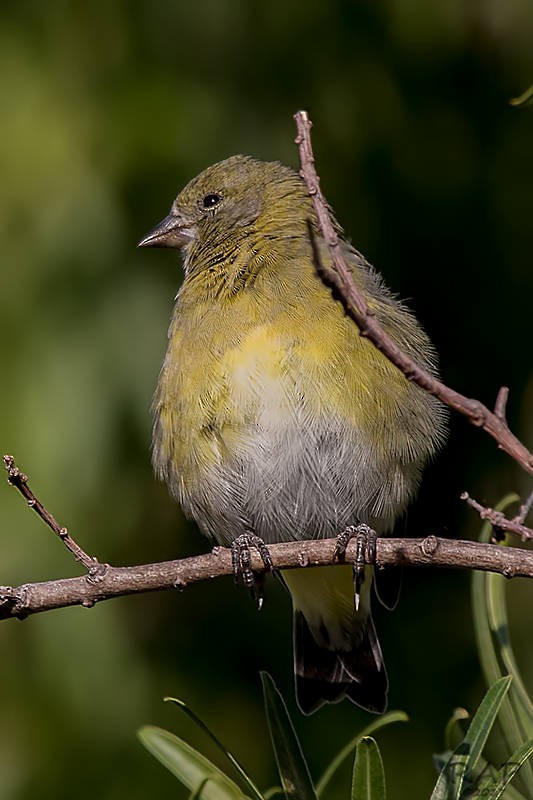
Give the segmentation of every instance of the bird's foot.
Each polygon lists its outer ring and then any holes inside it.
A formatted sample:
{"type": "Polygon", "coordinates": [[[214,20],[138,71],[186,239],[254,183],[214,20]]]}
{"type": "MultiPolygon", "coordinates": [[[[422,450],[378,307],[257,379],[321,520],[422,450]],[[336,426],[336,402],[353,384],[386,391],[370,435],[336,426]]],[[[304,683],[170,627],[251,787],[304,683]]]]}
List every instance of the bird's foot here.
{"type": "Polygon", "coordinates": [[[377,536],[376,531],[364,523],[360,523],[346,527],[338,536],[334,554],[334,558],[339,561],[344,561],[347,547],[350,541],[355,538],[356,544],[356,555],[353,563],[354,595],[355,611],[359,608],[361,588],[365,578],[365,565],[374,565],[376,557],[376,546],[377,536]]]}
{"type": "Polygon", "coordinates": [[[263,587],[264,583],[264,572],[257,573],[252,570],[250,548],[253,547],[259,552],[266,571],[273,571],[273,563],[268,549],[263,539],[251,532],[247,532],[234,539],[231,544],[232,564],[235,583],[241,579],[244,585],[250,592],[260,611],[264,601],[263,587]]]}

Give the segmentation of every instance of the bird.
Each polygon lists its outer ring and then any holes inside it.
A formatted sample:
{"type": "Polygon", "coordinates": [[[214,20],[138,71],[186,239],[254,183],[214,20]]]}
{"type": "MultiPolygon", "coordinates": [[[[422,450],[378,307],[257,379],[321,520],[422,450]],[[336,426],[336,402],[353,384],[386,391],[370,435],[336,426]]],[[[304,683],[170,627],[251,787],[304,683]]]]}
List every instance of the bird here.
{"type": "MultiPolygon", "coordinates": [[[[229,547],[242,540],[262,545],[332,537],[354,525],[368,526],[380,536],[391,532],[416,493],[424,466],[440,450],[446,435],[446,414],[441,403],[412,382],[363,336],[317,272],[317,260],[329,267],[332,260],[301,174],[279,162],[236,155],[208,167],[181,189],[166,216],[138,245],[181,250],[184,277],[175,299],[165,356],[154,397],[152,458],[156,475],[167,483],[171,494],[213,544],[229,547]]],[[[294,621],[294,668],[297,705],[305,715],[345,697],[370,712],[381,713],[387,708],[388,678],[371,611],[371,568],[366,566],[357,609],[351,568],[347,565],[283,570],[282,577],[292,597],[294,621]]],[[[434,375],[438,372],[436,351],[412,312],[388,289],[379,274],[351,244],[337,220],[332,216],[343,256],[372,313],[400,348],[434,375]]]]}

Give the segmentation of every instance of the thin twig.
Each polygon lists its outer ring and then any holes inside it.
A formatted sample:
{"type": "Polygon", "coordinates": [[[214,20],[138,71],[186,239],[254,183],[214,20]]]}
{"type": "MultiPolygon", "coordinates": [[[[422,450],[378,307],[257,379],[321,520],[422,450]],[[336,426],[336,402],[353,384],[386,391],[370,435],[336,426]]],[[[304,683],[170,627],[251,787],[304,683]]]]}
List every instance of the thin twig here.
{"type": "Polygon", "coordinates": [[[533,489],[530,494],[523,504],[522,503],[520,507],[517,516],[512,521],[523,524],[528,516],[533,506],[533,489]]]}
{"type": "Polygon", "coordinates": [[[494,413],[496,417],[505,423],[506,421],[506,411],[509,394],[509,388],[503,385],[498,392],[495,403],[494,413]]]}
{"type": "Polygon", "coordinates": [[[8,482],[18,490],[26,500],[29,507],[33,509],[38,515],[59,538],[65,546],[88,571],[91,578],[96,578],[105,571],[106,565],[102,564],[95,558],[88,555],[74,540],[69,534],[67,528],[60,525],[54,517],[38,499],[29,487],[27,475],[17,467],[13,456],[4,454],[3,459],[8,475],[8,482]]]}
{"type": "MultiPolygon", "coordinates": [[[[86,576],[36,583],[29,583],[16,587],[0,587],[0,618],[21,618],[48,610],[75,605],[90,607],[97,602],[120,596],[160,590],[177,589],[181,590],[193,583],[234,574],[230,549],[218,547],[208,554],[179,560],[128,567],[109,566],[98,582],[91,582],[86,576]]],[[[376,562],[377,568],[397,565],[473,569],[500,573],[507,577],[533,577],[533,552],[521,549],[461,540],[448,540],[431,535],[421,539],[379,538],[377,542],[376,562]]],[[[333,559],[337,538],[318,541],[301,541],[271,545],[269,549],[275,569],[286,569],[339,564],[333,559]]],[[[264,562],[254,550],[251,554],[251,568],[258,573],[264,572],[264,562]]],[[[351,542],[347,547],[346,562],[354,561],[356,555],[356,542],[351,542]]]]}
{"type": "Polygon", "coordinates": [[[294,116],[297,129],[296,143],[299,150],[301,169],[300,174],[306,184],[316,212],[322,234],[330,250],[333,268],[321,265],[328,283],[334,286],[344,303],[347,312],[359,327],[360,334],[366,337],[411,380],[449,406],[467,417],[472,424],[482,428],[494,438],[500,447],[515,459],[529,474],[533,475],[533,455],[509,429],[504,416],[506,394],[504,390],[499,391],[495,414],[479,401],[463,396],[434,377],[404,353],[386,333],[368,307],[364,297],[355,284],[341,252],[339,237],[333,226],[314,165],[314,158],[310,138],[311,122],[306,111],[299,111],[294,116]]]}
{"type": "Polygon", "coordinates": [[[510,521],[503,513],[492,508],[484,506],[470,496],[467,492],[462,492],[460,499],[466,501],[468,505],[475,509],[478,513],[481,519],[489,521],[496,530],[501,531],[506,531],[520,536],[523,542],[524,541],[533,539],[533,529],[526,526],[519,520],[519,515],[510,521]]]}

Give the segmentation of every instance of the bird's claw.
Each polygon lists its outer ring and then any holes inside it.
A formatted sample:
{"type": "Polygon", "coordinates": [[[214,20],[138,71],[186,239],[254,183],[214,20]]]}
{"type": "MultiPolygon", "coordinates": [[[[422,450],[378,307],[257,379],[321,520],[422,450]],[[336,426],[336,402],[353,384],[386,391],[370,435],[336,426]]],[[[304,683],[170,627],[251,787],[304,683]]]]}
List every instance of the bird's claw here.
{"type": "Polygon", "coordinates": [[[365,578],[365,566],[375,564],[377,534],[372,528],[364,523],[357,523],[359,524],[346,527],[338,536],[334,554],[334,558],[339,561],[344,561],[347,547],[350,541],[355,538],[356,544],[356,555],[353,563],[354,597],[355,611],[359,609],[361,589],[365,578]]]}
{"type": "Polygon", "coordinates": [[[273,571],[273,562],[264,540],[251,532],[247,532],[234,539],[231,544],[231,549],[233,573],[235,582],[241,579],[244,585],[250,592],[259,610],[262,608],[264,600],[263,586],[264,582],[264,572],[257,573],[252,570],[250,548],[254,547],[258,552],[263,562],[266,571],[273,571]]]}

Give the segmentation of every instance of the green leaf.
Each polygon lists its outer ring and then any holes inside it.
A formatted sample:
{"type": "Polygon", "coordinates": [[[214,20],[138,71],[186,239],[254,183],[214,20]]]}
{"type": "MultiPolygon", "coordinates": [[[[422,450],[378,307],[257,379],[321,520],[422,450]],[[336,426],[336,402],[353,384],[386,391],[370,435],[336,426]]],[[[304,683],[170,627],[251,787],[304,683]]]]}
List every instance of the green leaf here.
{"type": "MultiPolygon", "coordinates": [[[[473,614],[478,653],[487,685],[491,686],[494,682],[503,676],[503,671],[500,666],[497,652],[495,648],[489,622],[489,615],[486,582],[487,574],[480,571],[474,571],[472,579],[472,596],[473,614]]],[[[493,530],[490,522],[485,522],[481,529],[479,540],[483,542],[491,542],[493,530]]],[[[519,499],[516,494],[509,494],[496,507],[496,511],[503,511],[510,505],[519,499]]]]}
{"type": "Polygon", "coordinates": [[[283,788],[288,800],[317,800],[317,796],[298,740],[284,701],[273,680],[267,672],[261,672],[266,713],[270,735],[283,788]]]}
{"type": "MultiPolygon", "coordinates": [[[[475,630],[480,661],[487,685],[490,685],[504,674],[513,675],[513,684],[501,707],[498,719],[503,735],[507,752],[517,750],[525,740],[533,737],[533,706],[523,682],[511,647],[505,599],[505,590],[506,580],[502,575],[478,572],[473,572],[472,583],[472,598],[475,630]]],[[[526,764],[520,776],[530,788],[530,792],[533,796],[533,770],[530,764],[526,764]]],[[[511,504],[519,500],[518,495],[508,495],[497,505],[496,510],[503,511],[511,504]]],[[[479,540],[489,542],[493,533],[491,523],[485,523],[482,527],[479,540]]]]}
{"type": "Polygon", "coordinates": [[[512,678],[508,676],[496,681],[486,693],[472,721],[464,738],[454,751],[440,774],[430,800],[461,800],[465,778],[472,779],[482,751],[495,721],[503,700],[509,688],[512,678]]]}
{"type": "Polygon", "coordinates": [[[486,584],[489,625],[499,647],[499,655],[507,673],[513,677],[513,682],[509,695],[515,711],[519,717],[524,732],[528,738],[533,738],[533,705],[518,668],[510,642],[509,630],[505,598],[505,588],[506,580],[503,575],[488,573],[485,577],[486,584]]]}
{"type": "Polygon", "coordinates": [[[461,736],[463,735],[458,724],[459,721],[468,719],[470,715],[466,709],[459,707],[455,709],[446,726],[444,735],[445,745],[446,749],[452,751],[456,745],[454,742],[454,738],[457,742],[457,731],[459,731],[461,736]]]}
{"type": "Polygon", "coordinates": [[[459,800],[459,796],[454,792],[452,770],[452,760],[454,756],[453,752],[440,771],[437,781],[432,793],[430,800],[459,800]]]}
{"type": "Polygon", "coordinates": [[[509,105],[516,107],[524,107],[533,105],[533,84],[519,96],[509,100],[509,105]]]}
{"type": "Polygon", "coordinates": [[[531,756],[533,753],[533,740],[532,738],[517,749],[500,769],[496,776],[496,780],[486,789],[487,793],[479,796],[485,800],[498,800],[509,787],[511,781],[520,769],[531,756]]]}
{"type": "Polygon", "coordinates": [[[138,737],[147,750],[151,753],[190,790],[197,793],[202,788],[201,796],[202,800],[251,800],[243,794],[239,787],[216,766],[201,754],[180,738],[169,732],[153,726],[145,726],[138,731],[138,737]]]}
{"type": "Polygon", "coordinates": [[[372,737],[364,736],[357,745],[353,771],[351,800],[386,800],[385,777],[381,755],[376,741],[372,737]]]}
{"type": "MultiPolygon", "coordinates": [[[[506,676],[497,681],[487,692],[474,716],[463,741],[459,747],[465,749],[466,769],[463,775],[467,773],[473,775],[475,769],[506,694],[512,681],[512,677],[506,676]]],[[[461,779],[458,786],[462,785],[461,779]]]]}
{"type": "Polygon", "coordinates": [[[385,726],[395,722],[406,722],[410,720],[404,711],[393,711],[379,717],[367,726],[348,743],[334,758],[324,772],[316,785],[316,791],[319,797],[322,795],[326,787],[336,772],[342,764],[349,756],[363,738],[375,732],[385,726]]]}
{"type": "Polygon", "coordinates": [[[446,766],[450,760],[453,753],[453,749],[447,749],[441,753],[433,753],[433,762],[436,769],[439,774],[446,766]]]}
{"type": "Polygon", "coordinates": [[[200,800],[204,789],[206,785],[209,781],[206,777],[201,783],[196,790],[192,792],[189,796],[188,800],[200,800]]]}
{"type": "Polygon", "coordinates": [[[165,702],[172,702],[190,718],[203,731],[230,762],[240,775],[257,800],[264,800],[263,796],[253,782],[237,759],[221,742],[202,720],[182,701],[176,698],[170,697],[164,697],[165,702]]]}
{"type": "MultiPolygon", "coordinates": [[[[524,741],[533,738],[533,705],[524,684],[515,659],[510,640],[505,597],[505,579],[502,575],[488,574],[484,577],[487,597],[488,617],[491,632],[499,650],[499,658],[504,668],[513,679],[509,694],[502,705],[499,717],[499,721],[507,746],[507,751],[518,751],[524,741]]],[[[533,770],[530,764],[524,764],[521,777],[530,790],[533,795],[533,770]]]]}

